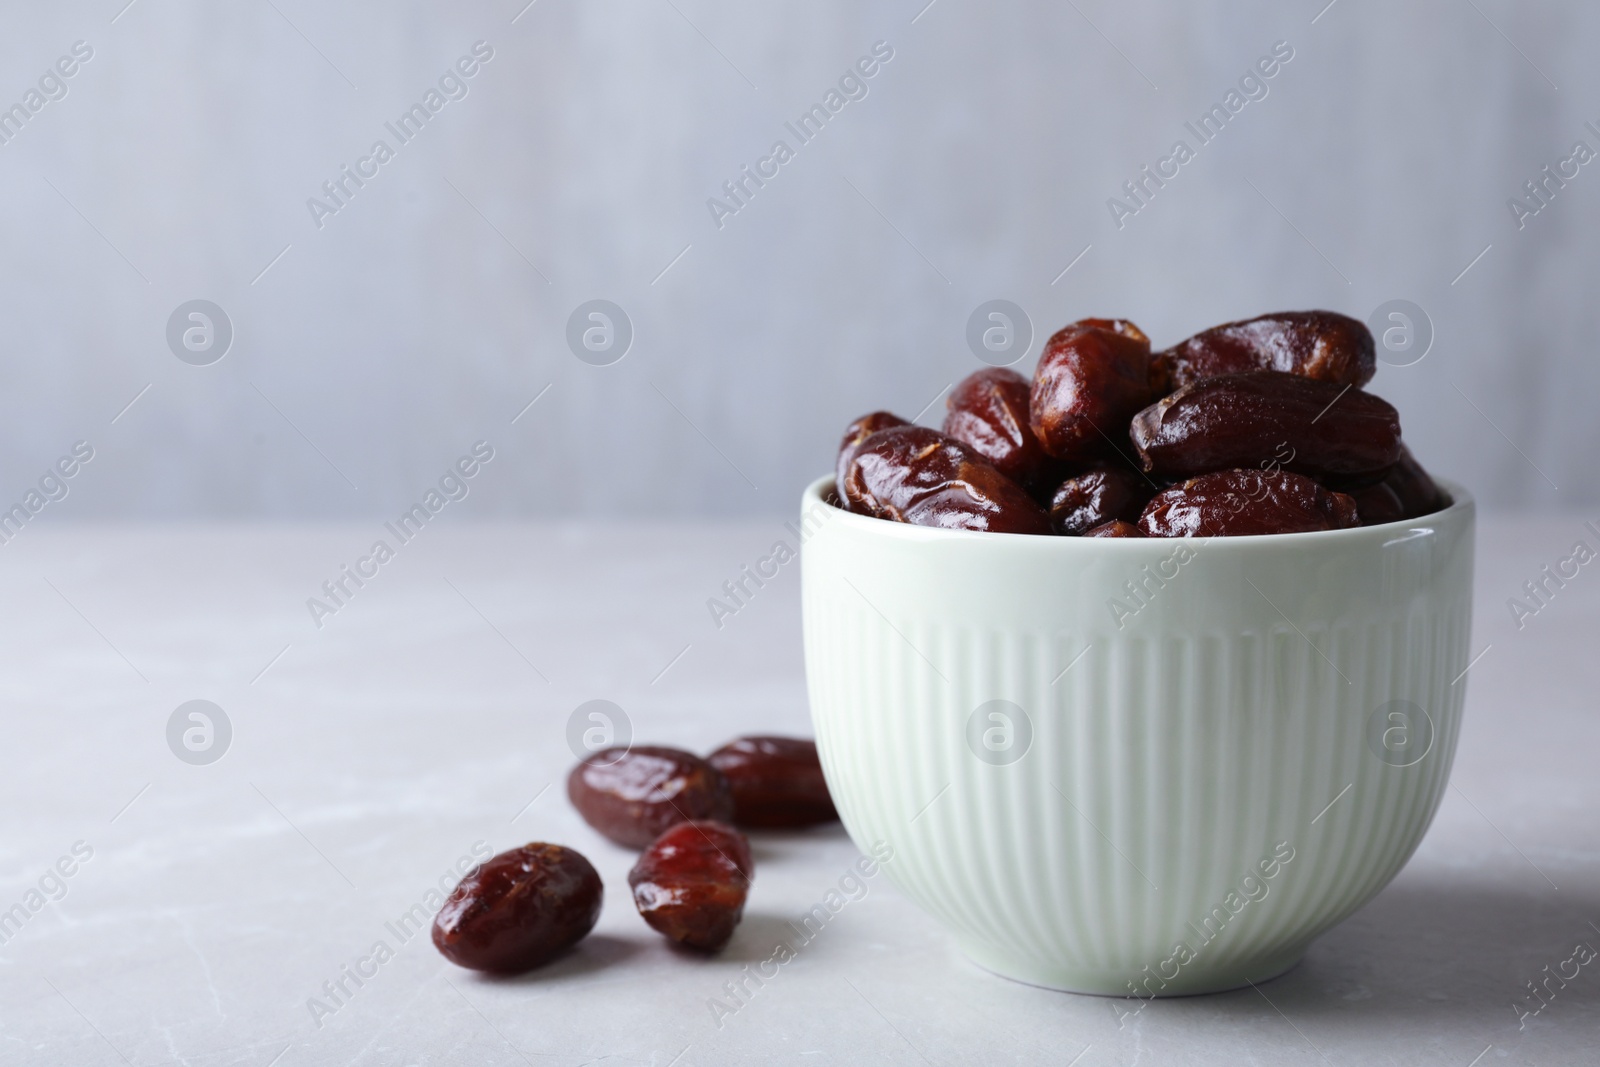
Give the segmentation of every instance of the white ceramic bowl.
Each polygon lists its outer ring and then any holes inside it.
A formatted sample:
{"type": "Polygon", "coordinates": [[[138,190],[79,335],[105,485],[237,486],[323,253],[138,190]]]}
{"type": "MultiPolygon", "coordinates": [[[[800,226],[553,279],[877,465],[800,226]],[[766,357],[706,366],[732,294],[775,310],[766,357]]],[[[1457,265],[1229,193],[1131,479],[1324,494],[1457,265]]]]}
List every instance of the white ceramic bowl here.
{"type": "Polygon", "coordinates": [[[1217,991],[1267,979],[1291,968],[1314,938],[1361,906],[1393,878],[1418,845],[1443,795],[1455,750],[1469,659],[1474,503],[1458,485],[1440,483],[1455,503],[1425,518],[1343,531],[1201,540],[1092,539],[977,533],[917,527],[850,514],[828,504],[833,479],[818,479],[802,496],[804,646],[812,715],[826,777],[847,830],[863,850],[885,841],[895,852],[883,869],[985,968],[1028,983],[1082,992],[1147,996],[1217,991]]]}

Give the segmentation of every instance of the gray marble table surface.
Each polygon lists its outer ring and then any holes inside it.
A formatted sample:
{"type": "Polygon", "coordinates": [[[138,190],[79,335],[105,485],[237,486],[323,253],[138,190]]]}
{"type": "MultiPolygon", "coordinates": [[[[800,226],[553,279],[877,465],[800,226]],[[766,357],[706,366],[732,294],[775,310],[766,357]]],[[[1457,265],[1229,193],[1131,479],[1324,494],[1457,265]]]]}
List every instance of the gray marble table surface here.
{"type": "Polygon", "coordinates": [[[845,875],[859,854],[841,829],[763,836],[754,843],[759,873],[743,925],[721,957],[695,960],[672,951],[637,918],[626,893],[631,854],[602,841],[564,798],[568,717],[581,702],[604,697],[627,711],[636,739],[707,750],[742,732],[809,733],[799,627],[798,566],[790,563],[718,629],[705,602],[786,534],[782,523],[433,525],[315,620],[306,604],[383,534],[381,524],[96,526],[34,524],[0,550],[0,727],[0,1063],[85,1067],[511,1064],[1056,1064],[1089,1067],[1142,1064],[1537,1065],[1600,1063],[1600,966],[1570,963],[1579,944],[1600,945],[1600,720],[1600,567],[1584,565],[1534,613],[1515,619],[1507,601],[1571,552],[1591,515],[1487,518],[1480,527],[1474,655],[1453,785],[1414,860],[1372,903],[1318,941],[1297,969],[1257,990],[1152,1003],[1128,1017],[1128,1002],[1032,989],[982,972],[880,874],[773,978],[736,999],[727,990],[845,875]],[[400,919],[475,853],[539,839],[570,844],[588,855],[604,877],[609,901],[595,933],[568,957],[522,978],[494,981],[450,966],[400,919]],[[205,765],[180,761],[168,743],[168,719],[189,700],[213,701],[231,726],[224,757],[205,765]],[[1527,982],[1578,967],[1548,1000],[1531,1001],[1527,982]]]}

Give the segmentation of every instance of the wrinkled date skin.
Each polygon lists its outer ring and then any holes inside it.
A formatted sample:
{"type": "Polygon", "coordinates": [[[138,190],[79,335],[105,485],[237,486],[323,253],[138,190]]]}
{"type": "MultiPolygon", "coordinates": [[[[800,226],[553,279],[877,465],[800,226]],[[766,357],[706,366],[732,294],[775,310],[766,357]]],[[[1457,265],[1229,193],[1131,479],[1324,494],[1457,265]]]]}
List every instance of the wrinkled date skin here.
{"type": "Polygon", "coordinates": [[[1093,538],[1143,538],[1144,534],[1137,525],[1126,521],[1117,520],[1104,523],[1085,532],[1082,536],[1093,538]]]}
{"type": "Polygon", "coordinates": [[[758,736],[736,739],[710,755],[707,760],[728,779],[733,793],[735,825],[748,828],[797,828],[835,821],[838,817],[825,780],[815,742],[796,738],[758,736]]]}
{"type": "Polygon", "coordinates": [[[728,942],[740,920],[754,869],[746,837],[733,828],[718,822],[697,821],[675,825],[652,843],[628,874],[638,912],[651,927],[677,943],[706,952],[716,952],[728,942]]]}
{"type": "Polygon", "coordinates": [[[728,781],[712,765],[691,753],[667,747],[637,746],[627,749],[605,749],[592,754],[574,768],[568,778],[568,798],[589,825],[614,842],[625,847],[644,848],[675,823],[698,819],[730,820],[734,805],[728,781]]]}
{"type": "Polygon", "coordinates": [[[1002,474],[1032,491],[1049,491],[1062,472],[1063,464],[1046,453],[1033,433],[1029,422],[1030,382],[1012,369],[995,367],[979,371],[960,381],[948,399],[943,432],[984,457],[1002,474]]]}
{"type": "Polygon", "coordinates": [[[846,475],[857,448],[868,437],[880,430],[898,426],[910,425],[906,420],[886,411],[876,411],[860,417],[849,425],[841,442],[836,459],[836,487],[841,505],[851,510],[856,510],[849,502],[845,489],[846,475]]]}
{"type": "Polygon", "coordinates": [[[971,449],[934,430],[913,425],[886,429],[869,436],[857,448],[844,478],[845,497],[851,510],[881,518],[925,526],[1004,533],[1047,534],[1049,529],[1046,512],[1022,489],[971,449]]]}
{"type": "Polygon", "coordinates": [[[1347,490],[1356,502],[1363,525],[1368,526],[1423,516],[1441,509],[1445,504],[1444,496],[1435,483],[1402,443],[1400,458],[1381,481],[1373,485],[1347,490]]]}
{"type": "Polygon", "coordinates": [[[1069,478],[1060,485],[1053,496],[1049,513],[1052,530],[1061,535],[1080,536],[1092,529],[1113,521],[1135,522],[1156,490],[1145,477],[1123,466],[1101,465],[1085,473],[1069,478]]]}
{"type": "Polygon", "coordinates": [[[1275,461],[1288,470],[1317,477],[1382,472],[1396,462],[1400,453],[1400,428],[1397,410],[1380,398],[1358,390],[1281,372],[1261,371],[1200,379],[1141,411],[1133,419],[1129,434],[1146,470],[1170,476],[1188,476],[1275,461]]]}
{"type": "Polygon", "coordinates": [[[1215,472],[1164,490],[1152,499],[1137,525],[1148,537],[1240,536],[1291,533],[1350,528],[1358,525],[1357,507],[1351,496],[1326,489],[1308,477],[1290,472],[1235,469],[1215,472]]]}
{"type": "Polygon", "coordinates": [[[1046,452],[1059,459],[1079,461],[1114,455],[1132,416],[1166,392],[1165,369],[1152,357],[1148,338],[1134,325],[1124,320],[1086,319],[1063,328],[1049,339],[1037,365],[1030,395],[1030,425],[1046,452]]]}
{"type": "Polygon", "coordinates": [[[432,941],[442,955],[461,967],[509,975],[537,967],[585,937],[593,928],[602,910],[603,882],[593,866],[578,852],[555,844],[533,843],[496,855],[467,874],[438,910],[432,929],[432,941]]]}
{"type": "Polygon", "coordinates": [[[1376,369],[1374,338],[1365,324],[1346,316],[1325,311],[1275,313],[1213,327],[1158,355],[1158,359],[1169,373],[1172,388],[1180,388],[1202,378],[1254,370],[1269,370],[1290,373],[1339,385],[1362,386],[1372,379],[1376,369]]]}

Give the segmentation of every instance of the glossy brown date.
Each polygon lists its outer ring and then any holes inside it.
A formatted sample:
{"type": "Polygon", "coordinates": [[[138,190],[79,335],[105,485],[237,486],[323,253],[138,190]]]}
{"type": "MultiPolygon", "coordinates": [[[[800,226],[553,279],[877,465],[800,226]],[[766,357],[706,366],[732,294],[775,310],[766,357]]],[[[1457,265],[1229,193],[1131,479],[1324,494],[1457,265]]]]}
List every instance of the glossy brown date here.
{"type": "Polygon", "coordinates": [[[730,820],[734,807],[729,783],[717,769],[694,754],[669,747],[637,746],[627,749],[610,748],[593,753],[572,770],[567,783],[569,799],[588,824],[614,842],[625,847],[643,848],[675,823],[698,819],[730,820]]]}
{"type": "Polygon", "coordinates": [[[441,906],[432,926],[432,941],[441,954],[461,967],[502,974],[517,973],[539,966],[588,935],[600,915],[604,891],[600,877],[588,860],[576,851],[554,844],[532,843],[494,856],[468,873],[441,906]]]}
{"type": "Polygon", "coordinates": [[[1314,477],[1382,472],[1399,458],[1400,430],[1398,412],[1384,400],[1361,390],[1276,371],[1258,371],[1200,379],[1139,412],[1133,419],[1129,434],[1146,470],[1169,476],[1191,476],[1223,469],[1275,465],[1314,477]]]}
{"type": "Polygon", "coordinates": [[[865,439],[880,430],[909,424],[898,416],[885,411],[876,411],[860,417],[849,425],[841,441],[836,458],[836,478],[835,485],[841,504],[852,510],[856,510],[850,505],[845,489],[846,475],[857,448],[865,439]]]}
{"type": "Polygon", "coordinates": [[[746,828],[796,828],[834,821],[838,816],[830,796],[814,740],[757,735],[738,739],[713,752],[707,759],[730,782],[734,806],[733,823],[746,828]]]}
{"type": "Polygon", "coordinates": [[[1124,320],[1085,319],[1063,328],[1049,339],[1036,368],[1030,395],[1030,427],[1047,453],[1060,459],[1079,461],[1115,455],[1132,416],[1165,392],[1165,370],[1152,358],[1148,338],[1134,325],[1124,320]]]}
{"type": "Polygon", "coordinates": [[[695,821],[678,824],[665,832],[648,847],[628,875],[637,910],[650,926],[676,943],[707,952],[715,952],[726,944],[740,920],[754,869],[747,840],[740,832],[719,822],[695,821]]]}
{"type": "Polygon", "coordinates": [[[1166,368],[1174,389],[1206,377],[1256,370],[1274,370],[1332,383],[1359,387],[1370,381],[1376,370],[1374,339],[1365,324],[1347,316],[1325,311],[1275,313],[1210,328],[1158,355],[1158,361],[1166,368]]]}
{"type": "Polygon", "coordinates": [[[1444,496],[1434,481],[1402,443],[1400,458],[1381,480],[1375,484],[1346,490],[1356,502],[1362,525],[1369,526],[1423,516],[1441,509],[1445,503],[1444,496]]]}
{"type": "Polygon", "coordinates": [[[1290,472],[1235,469],[1220,471],[1189,480],[1157,494],[1146,508],[1137,525],[1149,537],[1197,537],[1278,534],[1349,528],[1358,525],[1356,503],[1348,495],[1326,489],[1308,477],[1290,472]]]}
{"type": "Polygon", "coordinates": [[[943,432],[988,460],[999,472],[1031,491],[1048,491],[1061,472],[1063,465],[1045,452],[1029,424],[1030,382],[1023,376],[1007,368],[994,367],[976,372],[959,382],[948,399],[943,432]]]}
{"type": "Polygon", "coordinates": [[[971,449],[934,430],[917,426],[901,426],[879,431],[862,441],[855,451],[844,479],[844,491],[851,510],[881,518],[925,526],[1005,533],[1048,534],[1049,528],[1045,511],[1022,489],[971,449]]]}
{"type": "Polygon", "coordinates": [[[1123,465],[1101,465],[1063,481],[1053,495],[1049,515],[1053,533],[1079,537],[1094,528],[1113,521],[1135,522],[1157,489],[1144,477],[1123,465]]]}
{"type": "Polygon", "coordinates": [[[1092,538],[1141,538],[1145,536],[1136,524],[1125,521],[1117,520],[1101,524],[1085,532],[1082,536],[1092,538]]]}

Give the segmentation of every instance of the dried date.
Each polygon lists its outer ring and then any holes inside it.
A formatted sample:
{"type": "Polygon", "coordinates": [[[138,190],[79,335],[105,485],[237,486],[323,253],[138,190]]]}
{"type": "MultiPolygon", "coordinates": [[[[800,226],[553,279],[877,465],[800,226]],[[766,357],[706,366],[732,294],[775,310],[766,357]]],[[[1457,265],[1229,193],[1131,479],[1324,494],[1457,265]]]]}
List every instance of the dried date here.
{"type": "Polygon", "coordinates": [[[1145,536],[1136,524],[1120,520],[1114,520],[1095,527],[1085,532],[1082,536],[1090,538],[1141,538],[1145,536]]]}
{"type": "Polygon", "coordinates": [[[600,915],[604,888],[596,870],[579,852],[554,844],[532,843],[494,856],[468,873],[447,898],[436,915],[432,929],[432,942],[443,956],[462,967],[496,973],[517,973],[539,966],[588,935],[600,915]]]}
{"type": "Polygon", "coordinates": [[[1377,525],[1431,514],[1444,506],[1444,496],[1434,481],[1415,459],[1409,450],[1402,444],[1399,459],[1379,483],[1346,490],[1356,502],[1362,525],[1377,525]]]}
{"type": "Polygon", "coordinates": [[[1135,522],[1156,490],[1146,478],[1124,466],[1100,465],[1084,473],[1063,481],[1053,495],[1049,514],[1052,530],[1060,535],[1079,536],[1094,528],[1116,520],[1135,522]]]}
{"type": "Polygon", "coordinates": [[[726,821],[732,817],[733,803],[730,785],[717,769],[694,754],[669,747],[637,746],[626,749],[606,749],[593,753],[572,770],[567,782],[569,799],[589,825],[614,842],[625,847],[643,848],[674,824],[688,820],[707,819],[726,821]]]}
{"type": "Polygon", "coordinates": [[[1234,469],[1215,472],[1185,482],[1157,494],[1147,506],[1137,525],[1149,537],[1238,536],[1291,533],[1348,528],[1358,525],[1357,505],[1349,495],[1326,489],[1308,477],[1290,472],[1234,469]]]}
{"type": "Polygon", "coordinates": [[[994,367],[981,370],[960,381],[949,397],[942,431],[987,459],[1000,473],[1032,491],[1048,490],[1060,474],[1063,465],[1044,451],[1029,424],[1030,384],[1026,378],[1007,368],[994,367]]]}
{"type": "Polygon", "coordinates": [[[1030,427],[1047,453],[1060,459],[1079,461],[1115,455],[1132,416],[1165,392],[1165,369],[1152,358],[1148,338],[1134,325],[1124,320],[1085,319],[1063,328],[1049,339],[1037,365],[1030,394],[1030,427]]]}
{"type": "Polygon", "coordinates": [[[1406,519],[1432,513],[1445,507],[1449,501],[1433,479],[1415,458],[1406,446],[1402,443],[1400,457],[1385,481],[1395,492],[1404,507],[1406,519]]]}
{"type": "Polygon", "coordinates": [[[1220,325],[1202,332],[1157,356],[1168,372],[1173,388],[1180,388],[1202,378],[1254,370],[1274,370],[1340,385],[1364,386],[1374,375],[1376,368],[1374,339],[1366,325],[1352,318],[1327,311],[1277,312],[1248,320],[1220,325]]]}
{"type": "Polygon", "coordinates": [[[733,823],[746,828],[796,828],[834,821],[838,817],[827,786],[814,740],[768,736],[738,738],[711,754],[707,760],[730,782],[734,806],[733,823]]]}
{"type": "Polygon", "coordinates": [[[646,850],[628,874],[637,910],[649,925],[673,941],[705,952],[715,952],[727,943],[739,923],[754,870],[747,839],[735,829],[717,822],[694,821],[678,824],[661,835],[646,850]]]}
{"type": "Polygon", "coordinates": [[[1402,520],[1405,516],[1405,510],[1396,493],[1385,483],[1381,482],[1364,488],[1347,490],[1357,508],[1360,526],[1373,526],[1402,520]]]}
{"type": "Polygon", "coordinates": [[[971,449],[934,430],[916,426],[900,426],[879,431],[862,441],[855,451],[844,478],[844,495],[852,510],[882,518],[924,526],[1006,533],[1048,534],[1048,516],[1023,490],[971,449]]]}
{"type": "Polygon", "coordinates": [[[880,430],[909,424],[898,416],[885,411],[876,411],[860,417],[849,425],[840,444],[836,459],[836,487],[841,505],[853,510],[848,500],[845,488],[846,475],[857,448],[868,437],[880,430]]]}
{"type": "Polygon", "coordinates": [[[1400,453],[1399,413],[1383,399],[1356,389],[1276,371],[1258,371],[1199,379],[1141,411],[1133,419],[1129,434],[1145,469],[1169,476],[1191,476],[1224,469],[1280,462],[1284,469],[1317,477],[1382,472],[1396,462],[1400,453]]]}

